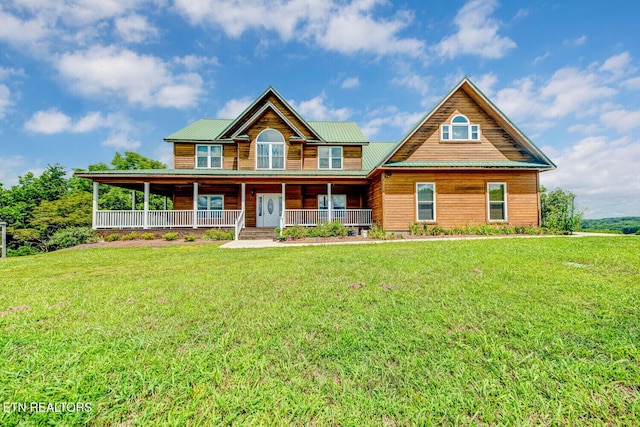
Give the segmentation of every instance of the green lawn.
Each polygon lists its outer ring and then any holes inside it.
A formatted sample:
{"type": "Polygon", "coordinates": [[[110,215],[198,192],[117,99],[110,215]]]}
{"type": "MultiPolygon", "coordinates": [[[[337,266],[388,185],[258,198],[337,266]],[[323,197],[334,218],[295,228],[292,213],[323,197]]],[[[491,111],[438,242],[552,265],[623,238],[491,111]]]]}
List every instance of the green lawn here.
{"type": "Polygon", "coordinates": [[[546,238],[410,242],[381,244],[225,250],[214,244],[148,248],[72,250],[31,257],[0,260],[0,405],[0,425],[274,425],[582,425],[631,425],[640,423],[640,238],[633,237],[546,238]],[[90,402],[91,412],[25,413],[7,408],[7,402],[90,402]]]}

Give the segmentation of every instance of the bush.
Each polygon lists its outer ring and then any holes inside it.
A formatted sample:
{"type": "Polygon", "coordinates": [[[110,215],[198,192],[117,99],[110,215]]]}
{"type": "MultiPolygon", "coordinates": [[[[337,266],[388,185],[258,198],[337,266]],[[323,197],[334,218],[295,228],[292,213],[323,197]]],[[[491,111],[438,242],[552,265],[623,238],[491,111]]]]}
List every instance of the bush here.
{"type": "Polygon", "coordinates": [[[145,240],[152,240],[156,238],[155,234],[150,232],[146,232],[148,233],[142,233],[140,237],[145,240]]]}
{"type": "Polygon", "coordinates": [[[639,230],[634,234],[639,235],[640,235],[640,230],[639,230]]]}
{"type": "Polygon", "coordinates": [[[134,240],[139,238],[139,234],[137,232],[133,231],[129,233],[121,236],[120,239],[124,241],[130,240],[134,240]]]}
{"type": "Polygon", "coordinates": [[[299,225],[295,225],[287,228],[281,231],[281,237],[285,238],[292,237],[295,239],[301,239],[305,237],[312,237],[313,230],[308,230],[304,227],[299,225]]]}
{"type": "Polygon", "coordinates": [[[89,227],[70,227],[56,231],[46,243],[47,250],[54,250],[67,248],[86,243],[92,243],[98,241],[98,236],[95,230],[89,227]]]}
{"type": "Polygon", "coordinates": [[[225,231],[220,229],[208,229],[203,236],[203,239],[210,240],[234,240],[234,230],[225,231]]]}
{"type": "Polygon", "coordinates": [[[7,249],[6,253],[7,257],[24,256],[35,255],[41,253],[41,251],[37,248],[30,245],[25,245],[21,246],[16,249],[7,249]]]}
{"type": "Polygon", "coordinates": [[[196,240],[196,236],[194,235],[183,235],[185,242],[194,242],[196,240]]]}
{"type": "Polygon", "coordinates": [[[179,233],[177,232],[168,232],[161,236],[166,240],[169,241],[177,240],[179,236],[179,233]]]}
{"type": "Polygon", "coordinates": [[[381,228],[380,224],[376,222],[376,223],[372,224],[372,225],[369,231],[369,237],[373,239],[384,239],[386,235],[385,231],[381,228]]]}
{"type": "Polygon", "coordinates": [[[542,220],[540,225],[555,234],[571,234],[575,230],[579,230],[584,212],[576,210],[575,203],[575,194],[558,188],[548,193],[543,186],[540,193],[541,213],[542,220]]]}
{"type": "Polygon", "coordinates": [[[115,233],[111,234],[109,234],[105,239],[105,241],[111,242],[120,240],[120,235],[115,233]]]}

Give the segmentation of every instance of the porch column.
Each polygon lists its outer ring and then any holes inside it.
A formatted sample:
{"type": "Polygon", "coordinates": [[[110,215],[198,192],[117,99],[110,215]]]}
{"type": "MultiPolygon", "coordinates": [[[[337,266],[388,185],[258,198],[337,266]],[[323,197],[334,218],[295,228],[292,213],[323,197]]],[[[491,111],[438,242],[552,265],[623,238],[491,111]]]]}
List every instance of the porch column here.
{"type": "Polygon", "coordinates": [[[97,182],[93,182],[93,192],[92,213],[92,228],[95,229],[97,228],[97,213],[98,209],[99,183],[97,182]]]}
{"type": "Polygon", "coordinates": [[[286,190],[286,185],[285,183],[281,183],[282,199],[282,205],[281,209],[282,209],[281,213],[280,222],[280,229],[284,228],[284,223],[286,204],[286,196],[285,198],[286,190]]]}
{"type": "Polygon", "coordinates": [[[150,183],[148,182],[144,182],[144,204],[143,225],[143,229],[148,229],[149,217],[149,203],[150,183]]]}
{"type": "Polygon", "coordinates": [[[333,210],[332,202],[331,187],[331,183],[327,183],[327,202],[328,214],[327,216],[328,222],[332,222],[332,208],[333,210]]]}
{"type": "Polygon", "coordinates": [[[1,250],[0,257],[5,258],[6,258],[6,229],[7,223],[5,222],[0,222],[1,232],[1,250]]]}
{"type": "Polygon", "coordinates": [[[245,211],[246,195],[246,185],[245,183],[241,183],[241,209],[243,213],[245,211]]]}
{"type": "Polygon", "coordinates": [[[198,200],[197,202],[198,196],[198,182],[194,182],[193,185],[193,229],[198,228],[198,200]]]}
{"type": "Polygon", "coordinates": [[[136,210],[136,194],[135,190],[132,190],[131,199],[132,197],[132,205],[131,210],[134,211],[136,210]]]}

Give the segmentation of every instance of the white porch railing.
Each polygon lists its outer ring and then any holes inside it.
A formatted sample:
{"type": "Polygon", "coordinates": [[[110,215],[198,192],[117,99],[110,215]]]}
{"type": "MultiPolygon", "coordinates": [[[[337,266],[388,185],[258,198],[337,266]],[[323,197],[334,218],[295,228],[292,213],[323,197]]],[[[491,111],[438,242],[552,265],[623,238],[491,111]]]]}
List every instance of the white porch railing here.
{"type": "Polygon", "coordinates": [[[239,240],[239,235],[242,229],[244,228],[245,224],[245,216],[244,211],[241,211],[241,212],[235,224],[234,233],[234,240],[239,240]]]}
{"type": "MultiPolygon", "coordinates": [[[[297,225],[306,226],[315,226],[329,221],[329,211],[317,209],[286,209],[284,217],[284,227],[297,225]]],[[[372,209],[332,209],[331,221],[338,221],[346,226],[370,226],[372,223],[372,209]]]]}
{"type": "MultiPolygon", "coordinates": [[[[195,225],[193,210],[151,210],[147,212],[147,219],[146,223],[148,228],[213,227],[236,227],[242,212],[241,210],[201,211],[197,211],[195,225]]],[[[117,210],[113,211],[103,210],[96,211],[94,228],[98,229],[123,228],[145,228],[145,211],[117,210]]]]}

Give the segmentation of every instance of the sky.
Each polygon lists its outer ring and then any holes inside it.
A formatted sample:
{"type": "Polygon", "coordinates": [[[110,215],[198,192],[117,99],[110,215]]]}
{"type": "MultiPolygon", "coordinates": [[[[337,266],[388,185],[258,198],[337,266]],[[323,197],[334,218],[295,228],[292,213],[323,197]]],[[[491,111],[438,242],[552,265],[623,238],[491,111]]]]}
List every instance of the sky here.
{"type": "Polygon", "coordinates": [[[371,141],[397,141],[466,75],[559,167],[554,171],[541,173],[541,184],[552,190],[557,187],[574,192],[586,218],[640,215],[640,34],[636,17],[640,16],[640,2],[617,0],[498,1],[494,0],[404,0],[0,0],[0,181],[7,189],[27,172],[40,173],[50,164],[62,164],[68,171],[101,162],[109,163],[115,152],[134,151],[172,165],[171,146],[162,139],[201,117],[233,118],[271,85],[307,120],[344,120],[356,122],[371,141]]]}

